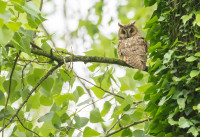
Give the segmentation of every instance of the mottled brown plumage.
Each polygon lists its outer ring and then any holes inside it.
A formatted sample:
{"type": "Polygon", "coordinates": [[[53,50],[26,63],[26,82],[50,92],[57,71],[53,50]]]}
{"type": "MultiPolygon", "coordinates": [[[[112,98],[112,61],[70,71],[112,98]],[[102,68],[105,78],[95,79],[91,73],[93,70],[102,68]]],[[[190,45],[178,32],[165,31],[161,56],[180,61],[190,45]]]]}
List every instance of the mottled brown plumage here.
{"type": "Polygon", "coordinates": [[[146,54],[148,49],[148,44],[144,39],[138,30],[135,25],[135,22],[132,22],[128,24],[119,24],[119,30],[118,35],[119,39],[118,48],[118,56],[128,64],[134,68],[142,70],[145,70],[146,66],[147,56],[146,54]]]}

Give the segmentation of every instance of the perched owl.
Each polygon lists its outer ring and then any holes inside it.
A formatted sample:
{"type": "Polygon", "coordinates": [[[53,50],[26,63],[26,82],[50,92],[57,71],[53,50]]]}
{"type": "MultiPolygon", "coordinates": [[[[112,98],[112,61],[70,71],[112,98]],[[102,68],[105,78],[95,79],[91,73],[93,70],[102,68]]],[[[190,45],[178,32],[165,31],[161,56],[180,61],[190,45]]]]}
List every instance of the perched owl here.
{"type": "Polygon", "coordinates": [[[119,40],[118,47],[118,55],[120,58],[121,59],[134,68],[142,70],[145,70],[146,66],[147,56],[146,54],[148,49],[148,44],[144,39],[140,33],[135,25],[135,21],[128,24],[118,24],[120,28],[119,29],[118,36],[119,40]]]}

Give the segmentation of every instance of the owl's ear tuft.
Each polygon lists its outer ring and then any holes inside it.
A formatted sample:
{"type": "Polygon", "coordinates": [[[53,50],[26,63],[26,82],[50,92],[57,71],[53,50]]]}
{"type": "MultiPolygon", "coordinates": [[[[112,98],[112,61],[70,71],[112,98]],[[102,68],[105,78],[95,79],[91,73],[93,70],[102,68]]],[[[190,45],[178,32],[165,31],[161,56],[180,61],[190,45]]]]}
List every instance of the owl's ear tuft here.
{"type": "Polygon", "coordinates": [[[135,21],[133,21],[129,24],[133,25],[137,22],[135,21]]]}
{"type": "Polygon", "coordinates": [[[119,27],[123,27],[123,25],[119,23],[118,24],[119,27]]]}

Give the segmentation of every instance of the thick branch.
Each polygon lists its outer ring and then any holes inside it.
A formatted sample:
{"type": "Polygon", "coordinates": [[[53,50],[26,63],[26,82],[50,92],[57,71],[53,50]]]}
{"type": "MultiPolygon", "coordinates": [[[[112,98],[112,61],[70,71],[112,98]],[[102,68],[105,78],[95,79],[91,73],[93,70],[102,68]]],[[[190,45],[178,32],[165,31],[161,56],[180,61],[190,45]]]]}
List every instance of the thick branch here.
{"type": "Polygon", "coordinates": [[[140,121],[132,123],[132,124],[122,127],[119,129],[111,133],[106,135],[105,137],[108,137],[119,132],[120,132],[120,131],[133,126],[144,122],[147,121],[152,120],[150,119],[147,119],[140,121]]]}
{"type": "Polygon", "coordinates": [[[33,92],[37,89],[42,82],[50,75],[58,68],[63,64],[59,64],[53,68],[46,73],[40,80],[36,85],[29,93],[25,100],[24,101],[19,107],[15,113],[8,122],[7,124],[0,129],[0,132],[6,128],[13,120],[18,114],[21,109],[26,103],[31,96],[33,92]]]}
{"type": "MultiPolygon", "coordinates": [[[[130,66],[123,61],[119,59],[105,57],[89,56],[71,55],[73,56],[69,56],[65,58],[65,61],[68,62],[81,62],[88,63],[93,62],[102,63],[115,64],[128,67],[132,67],[130,66]]],[[[53,60],[57,61],[61,63],[63,63],[63,60],[61,56],[57,54],[52,52],[54,54],[52,54],[49,52],[42,50],[36,49],[32,49],[31,52],[37,55],[39,55],[47,57],[53,60]]]]}
{"type": "MultiPolygon", "coordinates": [[[[103,57],[91,56],[87,56],[75,55],[71,54],[71,55],[66,57],[65,60],[65,62],[79,62],[90,63],[94,62],[99,63],[103,63],[114,64],[118,65],[133,68],[127,64],[122,60],[114,58],[103,57]]],[[[38,48],[32,48],[31,51],[31,53],[42,56],[49,58],[52,60],[54,60],[58,62],[63,64],[64,62],[62,56],[54,52],[50,51],[48,52],[38,48]]],[[[13,47],[14,46],[10,43],[6,45],[9,47],[13,47]]],[[[33,43],[31,43],[32,46],[37,47],[39,47],[33,43]]],[[[147,71],[147,70],[148,69],[144,70],[147,71]]]]}

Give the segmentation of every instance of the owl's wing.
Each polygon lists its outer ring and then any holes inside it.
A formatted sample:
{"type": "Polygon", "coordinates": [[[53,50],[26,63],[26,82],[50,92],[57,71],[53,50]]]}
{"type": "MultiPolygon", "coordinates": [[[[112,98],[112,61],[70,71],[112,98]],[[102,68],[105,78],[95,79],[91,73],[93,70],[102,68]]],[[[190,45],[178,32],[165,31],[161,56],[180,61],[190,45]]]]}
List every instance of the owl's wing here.
{"type": "Polygon", "coordinates": [[[148,42],[144,40],[144,37],[140,36],[138,38],[139,42],[140,40],[143,46],[144,44],[145,48],[145,52],[147,53],[148,52],[149,44],[148,42]]]}

